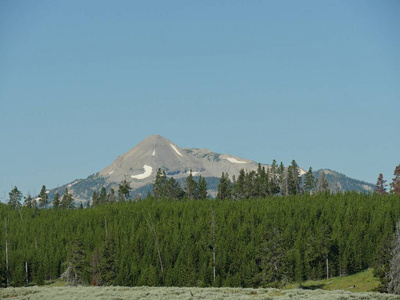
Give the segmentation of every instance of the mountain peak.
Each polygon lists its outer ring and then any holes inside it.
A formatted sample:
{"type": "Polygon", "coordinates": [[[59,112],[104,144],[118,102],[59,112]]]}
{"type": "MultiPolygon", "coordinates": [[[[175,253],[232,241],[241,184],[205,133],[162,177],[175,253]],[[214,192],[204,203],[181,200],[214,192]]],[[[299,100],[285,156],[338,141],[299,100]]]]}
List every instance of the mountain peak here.
{"type": "Polygon", "coordinates": [[[142,140],[142,142],[147,141],[147,142],[161,140],[167,140],[166,138],[160,135],[156,134],[152,135],[150,135],[146,137],[146,138],[142,140]]]}
{"type": "MultiPolygon", "coordinates": [[[[166,138],[157,134],[148,136],[134,147],[127,152],[117,157],[112,164],[95,174],[90,176],[86,179],[80,180],[76,180],[65,186],[72,192],[76,200],[85,201],[89,200],[94,191],[99,191],[101,187],[118,189],[118,184],[124,180],[128,180],[135,193],[141,193],[150,189],[159,168],[166,172],[167,177],[173,177],[177,180],[185,180],[191,170],[193,176],[199,176],[213,180],[221,176],[222,172],[232,175],[238,176],[241,169],[248,171],[257,170],[258,166],[256,162],[233,155],[216,153],[204,148],[200,149],[192,148],[182,148],[166,138]]],[[[335,182],[341,180],[344,190],[355,189],[355,185],[361,186],[360,190],[365,190],[368,188],[367,183],[360,182],[350,185],[352,179],[344,178],[330,170],[324,170],[328,182],[331,178],[335,182]]],[[[215,188],[212,189],[212,193],[216,192],[215,188]]],[[[262,165],[268,168],[268,165],[262,165]]]]}

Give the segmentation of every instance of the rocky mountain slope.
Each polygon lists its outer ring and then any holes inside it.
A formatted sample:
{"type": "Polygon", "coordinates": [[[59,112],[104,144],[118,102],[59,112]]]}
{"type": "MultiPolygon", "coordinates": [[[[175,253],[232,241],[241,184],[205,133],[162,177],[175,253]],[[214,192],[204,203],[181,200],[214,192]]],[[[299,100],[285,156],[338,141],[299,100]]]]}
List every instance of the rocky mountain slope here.
{"type": "MultiPolygon", "coordinates": [[[[220,154],[213,152],[208,149],[182,148],[171,141],[159,135],[151,135],[145,139],[136,146],[124,154],[116,158],[114,162],[109,166],[97,173],[92,175],[85,179],[76,180],[59,188],[61,194],[67,186],[77,201],[85,201],[89,200],[93,192],[100,190],[103,185],[107,188],[113,187],[117,189],[120,182],[125,179],[129,181],[134,192],[139,193],[144,193],[151,189],[151,185],[154,181],[158,168],[165,170],[168,176],[172,176],[179,181],[187,177],[191,169],[193,176],[201,176],[207,178],[207,181],[213,185],[212,181],[221,176],[222,172],[226,172],[230,175],[238,175],[240,169],[253,170],[257,169],[258,163],[253,161],[235,156],[224,154],[220,154]]],[[[55,193],[55,189],[50,192],[50,198],[55,193]]]]}
{"type": "MultiPolygon", "coordinates": [[[[116,158],[114,162],[109,166],[85,179],[79,179],[58,188],[61,194],[62,194],[67,186],[77,202],[86,202],[90,199],[94,191],[99,191],[102,187],[118,189],[118,184],[125,179],[129,181],[134,194],[140,194],[144,195],[151,190],[158,168],[165,170],[168,176],[172,176],[179,182],[183,182],[191,170],[193,176],[201,176],[206,178],[210,192],[212,195],[217,186],[219,178],[223,172],[237,176],[240,170],[244,169],[249,171],[257,169],[258,163],[253,161],[232,155],[215,153],[208,149],[182,148],[171,141],[159,135],[151,135],[145,139],[136,146],[124,154],[116,158]]],[[[324,170],[326,177],[333,187],[340,177],[343,191],[352,184],[344,184],[343,180],[345,176],[332,175],[334,171],[324,170]]],[[[347,177],[345,177],[357,186],[356,190],[362,190],[369,191],[372,185],[362,182],[356,182],[347,177]]],[[[56,189],[50,191],[50,199],[52,199],[56,189]]],[[[262,165],[267,168],[270,165],[262,165]]],[[[355,189],[353,185],[351,189],[355,189]]]]}

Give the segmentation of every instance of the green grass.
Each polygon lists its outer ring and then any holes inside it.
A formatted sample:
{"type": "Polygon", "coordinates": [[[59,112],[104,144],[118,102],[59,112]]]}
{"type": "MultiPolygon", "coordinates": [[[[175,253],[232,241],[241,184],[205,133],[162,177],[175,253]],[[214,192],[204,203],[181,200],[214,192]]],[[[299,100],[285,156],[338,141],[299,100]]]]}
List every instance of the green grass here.
{"type": "Polygon", "coordinates": [[[367,270],[353,275],[340,277],[336,277],[328,279],[320,280],[310,280],[305,282],[301,284],[291,284],[286,287],[288,288],[319,289],[321,289],[330,291],[335,290],[342,290],[354,292],[370,292],[376,290],[380,283],[379,279],[375,278],[373,275],[373,269],[371,268],[367,270]]]}

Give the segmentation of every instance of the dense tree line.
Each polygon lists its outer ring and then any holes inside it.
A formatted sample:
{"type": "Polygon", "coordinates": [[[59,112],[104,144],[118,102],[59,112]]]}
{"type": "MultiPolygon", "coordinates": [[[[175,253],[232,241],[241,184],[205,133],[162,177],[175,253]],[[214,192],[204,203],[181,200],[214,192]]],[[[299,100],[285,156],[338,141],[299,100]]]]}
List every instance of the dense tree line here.
{"type": "Polygon", "coordinates": [[[371,194],[345,193],[332,193],[322,173],[316,181],[311,168],[303,177],[294,159],[289,167],[273,163],[267,170],[259,164],[257,171],[240,171],[239,177],[230,179],[228,174],[222,174],[216,199],[208,199],[207,185],[202,177],[195,180],[190,171],[183,188],[159,168],[154,184],[154,191],[142,201],[130,201],[130,183],[125,180],[120,183],[117,191],[102,188],[99,193],[93,193],[91,209],[77,209],[72,196],[66,188],[62,195],[56,192],[51,210],[45,185],[35,200],[28,194],[22,206],[23,195],[16,186],[10,191],[8,205],[0,204],[0,217],[4,224],[4,230],[0,231],[0,286],[40,284],[62,277],[71,284],[114,285],[217,286],[279,286],[288,282],[351,274],[372,266],[376,275],[382,279],[381,291],[398,292],[396,282],[400,280],[398,266],[400,243],[398,230],[393,240],[396,222],[399,218],[400,166],[396,167],[389,195],[386,182],[379,174],[375,192],[371,194]]]}
{"type": "Polygon", "coordinates": [[[282,162],[278,165],[274,159],[271,166],[267,169],[259,163],[257,170],[247,171],[241,169],[237,178],[234,176],[230,179],[229,174],[223,172],[221,176],[216,198],[220,200],[227,199],[247,199],[260,197],[296,195],[318,193],[323,193],[329,191],[328,181],[325,178],[325,173],[321,171],[318,179],[315,179],[311,167],[302,177],[300,168],[294,159],[287,168],[282,162]]]}
{"type": "Polygon", "coordinates": [[[395,230],[395,224],[399,217],[399,198],[395,195],[344,193],[331,194],[325,193],[244,199],[240,201],[208,199],[200,200],[184,198],[180,201],[151,197],[142,201],[118,202],[107,205],[99,205],[89,209],[38,209],[34,207],[0,205],[0,218],[4,230],[0,230],[0,281],[2,286],[11,285],[41,284],[62,276],[72,284],[115,285],[135,286],[139,285],[162,286],[278,286],[286,282],[351,274],[367,268],[388,265],[390,260],[390,250],[387,245],[395,230]]]}

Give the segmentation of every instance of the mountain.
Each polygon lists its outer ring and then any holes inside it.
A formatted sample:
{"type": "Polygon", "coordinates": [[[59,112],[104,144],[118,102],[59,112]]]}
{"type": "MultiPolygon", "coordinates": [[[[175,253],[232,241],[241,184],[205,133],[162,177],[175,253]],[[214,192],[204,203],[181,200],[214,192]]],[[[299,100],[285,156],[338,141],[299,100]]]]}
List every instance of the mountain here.
{"type": "MultiPolygon", "coordinates": [[[[206,178],[208,188],[211,195],[215,195],[222,172],[237,176],[240,170],[244,169],[249,171],[257,169],[259,163],[232,155],[215,153],[208,149],[182,148],[171,141],[159,135],[151,135],[123,155],[117,157],[111,165],[85,179],[79,179],[58,188],[61,194],[68,188],[77,202],[86,202],[90,200],[94,191],[100,191],[101,187],[118,189],[118,184],[125,179],[129,181],[134,195],[145,195],[151,190],[158,168],[165,170],[166,174],[175,178],[179,183],[183,184],[191,169],[193,176],[201,176],[206,178]]],[[[343,190],[360,190],[369,191],[372,185],[349,178],[339,173],[328,170],[323,170],[332,188],[338,180],[343,190]]],[[[57,189],[52,189],[48,195],[51,200],[57,189]]],[[[263,164],[267,169],[270,165],[263,164]]],[[[314,176],[318,177],[318,170],[314,176]]],[[[301,169],[302,174],[306,173],[301,169]]]]}
{"type": "MultiPolygon", "coordinates": [[[[167,176],[172,176],[179,182],[185,179],[192,169],[192,176],[200,176],[205,177],[212,194],[213,186],[217,185],[222,172],[228,173],[230,175],[238,175],[240,169],[253,170],[257,169],[258,163],[250,160],[231,155],[215,153],[208,149],[182,148],[171,141],[159,135],[151,135],[145,139],[136,146],[124,154],[116,158],[114,162],[109,166],[85,179],[76,180],[59,188],[61,194],[67,186],[77,202],[85,202],[90,199],[94,191],[99,191],[102,187],[118,189],[118,184],[126,178],[129,182],[135,194],[145,194],[152,189],[151,185],[154,181],[158,168],[160,168],[166,171],[167,176]]],[[[54,189],[50,191],[50,199],[55,192],[54,189]]]]}
{"type": "Polygon", "coordinates": [[[337,189],[341,191],[345,191],[368,192],[373,192],[375,189],[375,185],[370,183],[350,178],[345,175],[338,172],[327,169],[323,169],[313,172],[315,178],[318,179],[321,172],[325,172],[325,177],[329,184],[329,188],[333,191],[337,189]]]}

